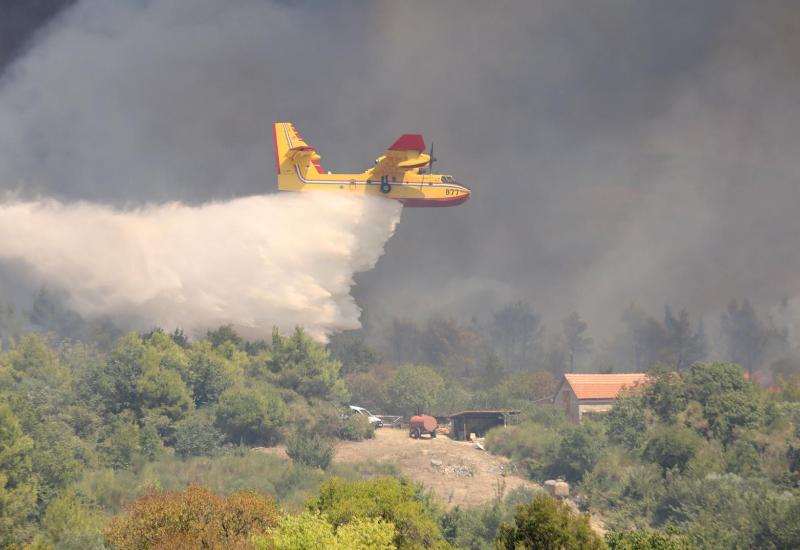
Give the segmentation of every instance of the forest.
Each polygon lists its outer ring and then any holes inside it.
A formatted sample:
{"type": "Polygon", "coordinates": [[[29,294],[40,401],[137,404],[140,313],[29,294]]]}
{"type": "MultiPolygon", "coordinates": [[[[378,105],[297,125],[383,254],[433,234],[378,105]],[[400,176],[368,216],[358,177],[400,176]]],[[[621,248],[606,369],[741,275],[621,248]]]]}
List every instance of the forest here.
{"type": "Polygon", "coordinates": [[[713,344],[701,323],[691,323],[687,312],[666,308],[662,320],[630,307],[622,314],[624,333],[605,343],[594,340],[578,314],[569,315],[551,332],[529,304],[514,302],[483,320],[462,323],[450,316],[435,316],[421,322],[399,319],[334,336],[326,346],[314,341],[299,327],[287,335],[275,329],[270,340],[246,340],[228,325],[192,339],[179,330],[124,331],[108,320],[83,320],[54,293],[42,290],[27,313],[3,307],[0,370],[0,547],[37,549],[220,548],[797,548],[800,538],[800,374],[787,331],[759,317],[749,302],[733,302],[719,319],[722,346],[713,344]],[[578,512],[540,492],[519,489],[475,508],[448,507],[423,487],[404,478],[388,463],[335,464],[331,461],[337,440],[361,441],[375,435],[365,417],[343,413],[351,402],[385,414],[448,414],[467,408],[512,408],[522,411],[520,424],[492,430],[485,439],[490,452],[508,457],[534,483],[561,476],[574,486],[578,512]],[[625,392],[611,412],[574,425],[549,401],[564,371],[623,372],[648,371],[652,383],[625,392]],[[601,517],[608,531],[601,535],[590,527],[587,513],[601,517]],[[289,460],[256,450],[284,444],[289,460]]]}

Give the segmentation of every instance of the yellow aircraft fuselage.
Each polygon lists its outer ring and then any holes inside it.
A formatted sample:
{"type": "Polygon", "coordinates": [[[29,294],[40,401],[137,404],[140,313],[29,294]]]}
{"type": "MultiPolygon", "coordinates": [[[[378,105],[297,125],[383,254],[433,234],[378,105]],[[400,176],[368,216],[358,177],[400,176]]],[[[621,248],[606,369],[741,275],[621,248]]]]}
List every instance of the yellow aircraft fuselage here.
{"type": "Polygon", "coordinates": [[[375,163],[373,167],[361,173],[345,174],[335,174],[325,171],[318,162],[320,158],[315,149],[306,143],[291,123],[274,123],[274,130],[276,167],[278,172],[278,187],[280,191],[329,191],[355,193],[384,197],[397,200],[410,207],[452,206],[464,203],[470,198],[471,190],[459,183],[451,175],[426,173],[422,168],[430,164],[431,157],[423,152],[425,147],[422,135],[402,135],[375,163]]]}

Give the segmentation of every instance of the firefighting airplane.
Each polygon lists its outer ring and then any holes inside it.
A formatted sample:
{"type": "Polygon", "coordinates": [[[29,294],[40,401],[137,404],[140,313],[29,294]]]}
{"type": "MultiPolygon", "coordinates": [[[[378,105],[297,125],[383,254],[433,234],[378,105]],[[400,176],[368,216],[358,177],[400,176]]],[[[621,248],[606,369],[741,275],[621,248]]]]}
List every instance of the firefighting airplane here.
{"type": "Polygon", "coordinates": [[[387,197],[400,201],[403,205],[413,207],[454,206],[466,202],[471,194],[470,189],[462,185],[449,175],[430,173],[434,161],[432,145],[430,154],[424,154],[425,144],[422,136],[418,134],[406,134],[397,139],[375,162],[374,166],[361,173],[351,174],[333,174],[323,169],[319,162],[320,158],[315,148],[307,144],[291,123],[274,123],[274,142],[276,167],[278,174],[278,187],[280,191],[308,191],[329,190],[387,197]]]}

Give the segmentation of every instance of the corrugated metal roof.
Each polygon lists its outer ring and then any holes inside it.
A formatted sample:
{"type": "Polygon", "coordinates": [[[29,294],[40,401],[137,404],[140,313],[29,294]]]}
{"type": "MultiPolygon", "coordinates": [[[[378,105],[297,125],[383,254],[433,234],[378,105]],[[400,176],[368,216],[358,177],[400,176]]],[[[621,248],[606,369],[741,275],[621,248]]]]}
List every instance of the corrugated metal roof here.
{"type": "Polygon", "coordinates": [[[615,399],[623,388],[633,386],[644,383],[648,380],[648,376],[643,373],[605,374],[589,374],[569,373],[564,375],[566,381],[571,387],[578,399],[615,399]]]}

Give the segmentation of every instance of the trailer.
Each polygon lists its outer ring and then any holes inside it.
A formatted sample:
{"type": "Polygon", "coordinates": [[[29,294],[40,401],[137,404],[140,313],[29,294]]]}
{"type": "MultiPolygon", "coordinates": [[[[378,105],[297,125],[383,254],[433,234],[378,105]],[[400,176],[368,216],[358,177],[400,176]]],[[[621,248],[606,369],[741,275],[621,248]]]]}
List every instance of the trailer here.
{"type": "Polygon", "coordinates": [[[435,438],[438,424],[434,417],[427,415],[419,415],[410,417],[409,426],[409,436],[415,439],[419,439],[423,434],[429,434],[431,438],[435,438]]]}

